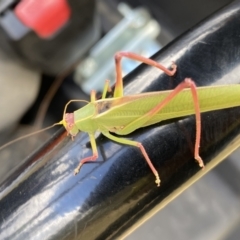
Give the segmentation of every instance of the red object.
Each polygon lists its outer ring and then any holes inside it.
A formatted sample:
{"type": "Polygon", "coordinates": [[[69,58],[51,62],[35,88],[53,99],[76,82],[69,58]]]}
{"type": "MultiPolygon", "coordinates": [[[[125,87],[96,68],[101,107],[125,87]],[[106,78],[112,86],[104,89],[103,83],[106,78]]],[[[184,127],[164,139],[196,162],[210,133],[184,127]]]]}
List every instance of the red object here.
{"type": "Polygon", "coordinates": [[[14,11],[16,15],[23,24],[32,29],[42,38],[48,38],[52,36],[56,32],[67,22],[70,17],[71,10],[66,0],[23,0],[15,7],[14,11]]]}

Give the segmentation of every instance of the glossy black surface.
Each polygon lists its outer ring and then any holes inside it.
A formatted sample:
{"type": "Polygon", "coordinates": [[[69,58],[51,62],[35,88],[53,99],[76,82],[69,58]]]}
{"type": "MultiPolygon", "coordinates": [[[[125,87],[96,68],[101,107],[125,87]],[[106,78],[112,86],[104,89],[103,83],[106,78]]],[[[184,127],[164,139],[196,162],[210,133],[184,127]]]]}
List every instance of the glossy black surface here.
{"type": "MultiPolygon", "coordinates": [[[[88,136],[83,133],[78,135],[74,142],[60,132],[58,137],[54,137],[51,143],[47,143],[45,147],[28,159],[23,167],[18,170],[1,186],[0,199],[1,216],[0,221],[0,239],[115,239],[141,217],[154,207],[161,204],[175,189],[180,189],[182,185],[200,170],[193,157],[193,150],[195,134],[195,120],[194,115],[186,118],[170,120],[137,131],[126,137],[142,142],[154,164],[160,172],[161,180],[161,187],[157,188],[152,174],[138,149],[117,144],[100,135],[97,138],[99,154],[98,162],[91,164],[85,164],[77,176],[73,177],[73,171],[79,160],[83,157],[91,154],[88,136]]],[[[240,83],[240,1],[235,2],[217,13],[182,36],[152,57],[167,66],[174,60],[178,66],[176,77],[169,77],[154,68],[142,65],[125,78],[126,87],[125,94],[152,91],[157,91],[173,88],[186,77],[191,77],[199,85],[240,83]]],[[[231,144],[239,133],[240,117],[240,107],[224,110],[211,112],[202,114],[202,134],[200,154],[207,165],[212,161],[216,161],[216,156],[225,151],[231,151],[231,144]]]]}

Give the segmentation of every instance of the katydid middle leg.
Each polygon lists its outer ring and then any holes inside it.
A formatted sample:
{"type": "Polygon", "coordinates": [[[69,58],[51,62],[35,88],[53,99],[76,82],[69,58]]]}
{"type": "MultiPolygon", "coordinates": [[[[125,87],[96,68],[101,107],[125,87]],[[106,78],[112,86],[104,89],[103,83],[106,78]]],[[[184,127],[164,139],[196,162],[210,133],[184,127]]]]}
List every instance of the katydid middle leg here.
{"type": "Polygon", "coordinates": [[[177,86],[165,99],[151,110],[139,118],[127,125],[123,128],[115,132],[118,134],[124,135],[129,133],[133,131],[133,129],[137,129],[141,127],[148,121],[156,114],[168,104],[175,96],[186,88],[190,88],[191,90],[195,111],[196,119],[196,134],[195,147],[194,156],[195,158],[198,162],[200,167],[204,167],[204,165],[203,161],[199,155],[199,151],[201,132],[201,117],[200,112],[199,101],[196,86],[194,82],[189,78],[187,78],[177,86]]]}
{"type": "Polygon", "coordinates": [[[114,136],[108,132],[102,132],[103,135],[112,140],[119,143],[133,146],[138,147],[141,151],[143,155],[149,166],[156,178],[155,183],[158,185],[156,186],[160,186],[160,179],[159,175],[157,171],[153,165],[145,149],[141,143],[139,142],[134,141],[122,138],[121,138],[114,136]]]}
{"type": "Polygon", "coordinates": [[[172,66],[172,70],[170,70],[166,68],[162,65],[155,61],[148,58],[146,58],[137,54],[129,52],[119,52],[115,54],[115,58],[116,76],[116,81],[114,93],[114,97],[122,97],[123,95],[123,91],[122,74],[121,63],[122,57],[124,57],[137,61],[147,64],[151,66],[156,67],[160,69],[166,73],[167,75],[172,76],[175,74],[177,68],[176,64],[173,64],[172,66]]]}

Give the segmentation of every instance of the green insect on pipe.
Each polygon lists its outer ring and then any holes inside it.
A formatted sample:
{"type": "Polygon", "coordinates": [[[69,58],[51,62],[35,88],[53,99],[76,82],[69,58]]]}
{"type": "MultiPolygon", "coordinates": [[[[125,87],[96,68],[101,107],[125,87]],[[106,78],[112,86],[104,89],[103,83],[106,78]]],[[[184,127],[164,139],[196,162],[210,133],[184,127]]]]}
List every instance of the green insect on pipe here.
{"type": "Polygon", "coordinates": [[[201,118],[200,113],[215,110],[233,107],[240,106],[240,100],[239,96],[240,90],[240,85],[229,85],[218,86],[196,87],[195,83],[189,78],[184,79],[174,90],[144,93],[126,96],[123,95],[123,86],[121,68],[121,60],[123,56],[156,67],[160,69],[170,76],[175,74],[177,68],[174,63],[171,70],[169,70],[153,60],[128,52],[120,52],[115,55],[116,69],[116,83],[114,92],[112,98],[106,98],[107,92],[110,90],[109,81],[106,81],[103,91],[102,99],[96,101],[96,96],[95,91],[91,91],[90,102],[79,100],[71,100],[66,104],[63,115],[63,120],[49,127],[17,139],[2,146],[0,150],[14,142],[50,128],[56,125],[63,125],[73,139],[79,131],[87,132],[89,135],[93,155],[82,159],[74,171],[75,176],[77,174],[84,163],[96,161],[98,154],[95,138],[95,132],[99,131],[108,138],[118,143],[134,146],[139,148],[148,164],[154,175],[157,186],[160,186],[160,178],[158,173],[151,161],[144,147],[141,143],[112,135],[111,133],[115,133],[118,135],[126,135],[134,131],[139,128],[148,126],[164,120],[196,114],[196,136],[194,156],[198,162],[200,167],[204,168],[204,164],[199,154],[199,147],[201,135],[201,118]],[[66,113],[67,106],[72,102],[77,102],[79,101],[87,102],[87,105],[72,113],[66,113]]]}

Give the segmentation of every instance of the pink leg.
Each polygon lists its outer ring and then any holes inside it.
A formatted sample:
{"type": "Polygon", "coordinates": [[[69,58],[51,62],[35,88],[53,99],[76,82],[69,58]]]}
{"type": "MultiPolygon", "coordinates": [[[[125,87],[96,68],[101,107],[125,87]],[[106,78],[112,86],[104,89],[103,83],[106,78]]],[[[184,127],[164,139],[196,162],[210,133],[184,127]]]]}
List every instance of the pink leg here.
{"type": "Polygon", "coordinates": [[[172,93],[171,93],[158,105],[149,112],[147,114],[149,118],[150,118],[156,114],[158,112],[166,105],[180,92],[186,88],[190,88],[192,94],[195,111],[196,119],[196,134],[195,149],[194,154],[195,158],[198,162],[200,167],[204,167],[204,165],[203,161],[199,155],[199,150],[201,134],[201,119],[200,112],[199,101],[196,86],[194,82],[189,78],[187,78],[175,88],[172,93]]]}
{"type": "Polygon", "coordinates": [[[162,65],[155,61],[148,58],[146,58],[137,54],[129,52],[119,52],[115,54],[115,58],[116,74],[116,82],[114,94],[114,97],[119,97],[123,96],[123,89],[122,76],[121,61],[122,57],[124,57],[150,65],[158,68],[165,72],[167,75],[172,76],[175,74],[177,67],[174,63],[172,66],[173,70],[170,70],[166,68],[162,65]]]}
{"type": "Polygon", "coordinates": [[[199,103],[196,86],[194,82],[191,79],[187,78],[175,88],[162,102],[157,105],[151,110],[141,117],[139,118],[127,125],[122,129],[115,133],[126,134],[130,132],[131,132],[132,128],[136,129],[141,127],[152,118],[156,114],[170,102],[175,96],[186,88],[190,88],[192,94],[195,111],[196,119],[196,138],[194,155],[196,160],[198,161],[200,167],[204,167],[204,163],[199,155],[199,149],[201,133],[201,119],[200,112],[199,103]]]}
{"type": "Polygon", "coordinates": [[[138,147],[141,151],[146,161],[156,178],[155,183],[158,185],[156,186],[160,186],[160,179],[159,175],[157,171],[153,165],[145,149],[141,143],[139,142],[134,141],[122,138],[117,137],[112,135],[111,133],[107,132],[102,132],[102,134],[106,136],[108,138],[112,140],[121,144],[124,144],[133,146],[138,147]]]}
{"type": "Polygon", "coordinates": [[[155,182],[159,188],[160,184],[160,180],[159,175],[157,171],[153,165],[145,149],[141,143],[139,143],[138,142],[137,147],[139,147],[141,151],[149,166],[156,178],[155,182]]]}
{"type": "Polygon", "coordinates": [[[89,134],[91,145],[93,153],[93,155],[89,157],[87,157],[81,160],[79,164],[75,169],[74,171],[74,175],[77,175],[79,172],[83,164],[87,162],[91,162],[96,161],[96,160],[98,157],[98,153],[96,145],[96,140],[95,142],[94,134],[89,134]]]}

